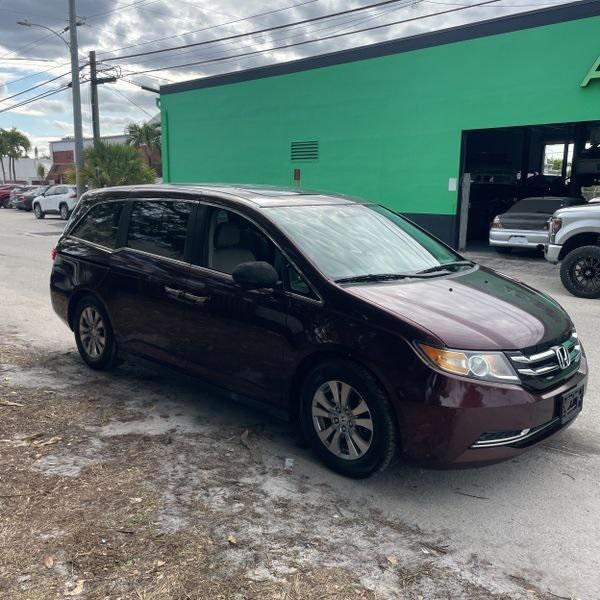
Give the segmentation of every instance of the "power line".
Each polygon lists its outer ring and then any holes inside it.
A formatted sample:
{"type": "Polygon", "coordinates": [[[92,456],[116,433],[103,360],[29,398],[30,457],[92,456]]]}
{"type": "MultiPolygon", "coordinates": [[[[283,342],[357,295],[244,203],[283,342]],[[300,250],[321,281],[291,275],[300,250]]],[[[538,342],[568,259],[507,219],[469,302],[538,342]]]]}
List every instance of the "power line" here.
{"type": "Polygon", "coordinates": [[[111,88],[109,87],[105,89],[107,89],[111,92],[119,94],[122,97],[131,104],[147,115],[149,117],[153,117],[153,115],[140,106],[126,95],[116,88],[111,88]]]}
{"type": "Polygon", "coordinates": [[[0,109],[0,113],[7,112],[35,102],[66,90],[71,86],[67,85],[56,89],[47,91],[32,98],[27,99],[2,109],[0,109]]]}
{"type": "MultiPolygon", "coordinates": [[[[377,18],[384,14],[394,12],[406,8],[411,7],[423,0],[398,0],[406,3],[400,6],[388,6],[382,8],[374,14],[357,18],[353,16],[335,23],[327,23],[324,27],[320,27],[311,28],[310,34],[313,35],[322,31],[330,31],[334,33],[345,30],[350,26],[356,26],[363,23],[377,18]]],[[[270,41],[273,43],[279,43],[300,38],[305,38],[307,34],[305,31],[286,36],[270,41]]],[[[178,57],[189,54],[197,54],[199,49],[193,49],[178,54],[178,57]]],[[[258,41],[253,44],[241,44],[240,48],[255,48],[258,41]]],[[[209,54],[203,58],[211,58],[220,56],[223,54],[209,54]]],[[[231,40],[223,44],[229,44],[236,41],[231,40]]],[[[334,19],[340,19],[340,17],[334,17],[334,19]]],[[[348,15],[343,15],[342,18],[348,15]]],[[[267,34],[260,34],[264,36],[267,34]]]]}
{"type": "Polygon", "coordinates": [[[275,31],[290,27],[307,24],[342,15],[349,14],[398,2],[400,0],[384,0],[379,2],[372,4],[327,14],[303,20],[262,29],[251,32],[237,34],[213,40],[206,40],[172,47],[125,55],[112,58],[102,59],[105,61],[115,61],[144,56],[205,45],[223,41],[242,38],[268,32],[275,31]]]}
{"type": "Polygon", "coordinates": [[[257,18],[285,11],[312,3],[319,0],[306,0],[306,1],[280,8],[250,15],[246,17],[241,17],[234,20],[182,33],[155,39],[126,46],[107,51],[99,52],[98,55],[111,54],[119,51],[141,46],[155,43],[188,35],[222,27],[229,25],[236,24],[240,22],[257,18]]]}
{"type": "Polygon", "coordinates": [[[379,29],[396,25],[447,14],[496,3],[503,0],[487,0],[472,5],[459,7],[437,12],[378,25],[376,25],[348,32],[334,34],[315,39],[298,42],[270,48],[269,49],[259,50],[200,61],[196,61],[178,65],[173,65],[138,71],[129,75],[138,75],[165,70],[182,68],[215,62],[219,62],[263,53],[270,52],[333,39],[379,29]]]}
{"type": "Polygon", "coordinates": [[[29,88],[21,91],[10,96],[4,97],[0,99],[0,102],[4,102],[11,99],[39,88],[55,81],[70,74],[70,71],[69,71],[43,82],[29,88]]]}

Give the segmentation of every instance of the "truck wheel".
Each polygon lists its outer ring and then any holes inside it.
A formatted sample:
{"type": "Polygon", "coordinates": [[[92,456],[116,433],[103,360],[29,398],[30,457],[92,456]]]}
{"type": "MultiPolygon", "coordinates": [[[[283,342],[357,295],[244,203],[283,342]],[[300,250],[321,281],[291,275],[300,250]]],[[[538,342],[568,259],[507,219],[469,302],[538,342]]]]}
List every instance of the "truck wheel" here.
{"type": "Polygon", "coordinates": [[[566,289],[575,296],[583,298],[600,298],[600,246],[584,246],[575,249],[568,254],[562,262],[560,270],[561,280],[566,289]]]}

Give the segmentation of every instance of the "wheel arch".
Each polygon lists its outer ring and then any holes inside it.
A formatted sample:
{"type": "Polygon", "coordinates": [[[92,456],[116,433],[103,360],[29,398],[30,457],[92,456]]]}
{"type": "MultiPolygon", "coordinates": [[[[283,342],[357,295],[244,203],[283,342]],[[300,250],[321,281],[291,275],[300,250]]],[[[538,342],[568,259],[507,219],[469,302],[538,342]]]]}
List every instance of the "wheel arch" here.
{"type": "Polygon", "coordinates": [[[81,299],[87,296],[91,296],[102,305],[103,308],[112,324],[112,319],[105,303],[99,295],[89,288],[80,288],[73,293],[69,299],[67,315],[68,323],[71,330],[74,330],[74,320],[76,308],[81,299]]]}
{"type": "Polygon", "coordinates": [[[564,243],[560,252],[559,260],[563,259],[573,250],[580,247],[590,245],[600,245],[600,233],[596,232],[591,232],[581,232],[571,236],[564,243]]]}
{"type": "Polygon", "coordinates": [[[384,390],[395,414],[397,426],[402,430],[402,417],[396,405],[392,400],[392,390],[380,372],[364,357],[344,347],[331,347],[317,350],[303,357],[295,368],[288,387],[286,397],[289,417],[292,422],[298,422],[300,410],[300,394],[303,381],[311,370],[325,361],[342,360],[354,362],[370,374],[384,390]]]}

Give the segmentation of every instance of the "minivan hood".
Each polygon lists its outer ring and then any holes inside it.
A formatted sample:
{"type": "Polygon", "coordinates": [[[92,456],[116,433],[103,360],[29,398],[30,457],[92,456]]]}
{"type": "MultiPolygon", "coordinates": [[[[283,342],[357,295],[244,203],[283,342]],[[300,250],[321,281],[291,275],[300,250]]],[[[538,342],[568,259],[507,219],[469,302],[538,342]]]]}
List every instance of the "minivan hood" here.
{"type": "Polygon", "coordinates": [[[551,343],[567,338],[572,326],[570,319],[564,310],[549,297],[527,286],[484,267],[478,267],[449,276],[352,286],[345,287],[345,291],[427,331],[448,348],[480,350],[518,350],[551,343]]]}

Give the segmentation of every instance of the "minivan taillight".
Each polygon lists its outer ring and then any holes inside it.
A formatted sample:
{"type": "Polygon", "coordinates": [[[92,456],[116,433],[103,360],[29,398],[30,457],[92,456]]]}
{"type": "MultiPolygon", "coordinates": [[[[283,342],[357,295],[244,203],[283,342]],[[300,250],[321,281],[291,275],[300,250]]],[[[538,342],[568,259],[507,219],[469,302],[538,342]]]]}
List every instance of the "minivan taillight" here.
{"type": "Polygon", "coordinates": [[[54,262],[57,256],[58,252],[56,247],[52,249],[50,254],[52,262],[54,262]]]}
{"type": "Polygon", "coordinates": [[[501,229],[503,228],[499,216],[496,216],[493,220],[491,226],[492,229],[501,229]]]}

